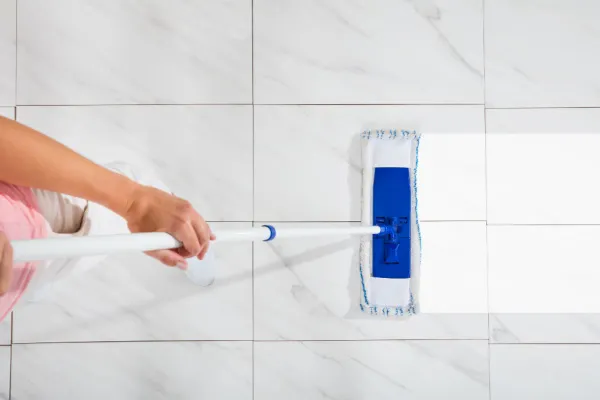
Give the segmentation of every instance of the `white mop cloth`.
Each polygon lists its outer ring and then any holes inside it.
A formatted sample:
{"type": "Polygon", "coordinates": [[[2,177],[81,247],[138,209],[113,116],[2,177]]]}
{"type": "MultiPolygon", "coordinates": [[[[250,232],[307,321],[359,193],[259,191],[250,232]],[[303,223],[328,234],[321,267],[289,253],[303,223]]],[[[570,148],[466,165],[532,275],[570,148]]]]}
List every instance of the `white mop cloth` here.
{"type": "Polygon", "coordinates": [[[420,231],[417,210],[417,180],[418,150],[420,135],[415,132],[388,130],[362,132],[362,138],[363,191],[362,196],[362,224],[366,226],[373,226],[373,188],[375,167],[401,167],[410,169],[411,205],[410,228],[411,232],[411,255],[410,278],[402,279],[377,278],[372,276],[372,236],[366,236],[361,239],[360,256],[361,302],[361,309],[372,314],[388,316],[404,316],[418,313],[418,290],[421,249],[420,231]]]}

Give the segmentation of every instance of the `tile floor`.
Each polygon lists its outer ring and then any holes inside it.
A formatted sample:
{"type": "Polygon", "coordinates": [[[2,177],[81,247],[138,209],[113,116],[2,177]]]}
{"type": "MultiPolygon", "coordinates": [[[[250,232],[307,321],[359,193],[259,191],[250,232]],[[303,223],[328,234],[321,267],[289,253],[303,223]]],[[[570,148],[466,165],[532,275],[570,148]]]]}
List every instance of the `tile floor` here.
{"type": "Polygon", "coordinates": [[[600,167],[600,52],[600,3],[594,0],[374,0],[367,2],[335,0],[170,0],[0,0],[0,114],[37,128],[99,162],[125,160],[153,170],[179,194],[187,198],[217,227],[241,227],[262,223],[350,225],[360,220],[360,155],[356,134],[365,128],[400,127],[422,131],[420,204],[424,243],[422,289],[423,314],[406,321],[377,321],[351,312],[356,293],[351,266],[356,257],[357,240],[349,237],[214,246],[221,266],[215,285],[199,290],[182,275],[142,256],[113,257],[92,273],[70,276],[56,284],[48,298],[17,312],[0,326],[0,398],[23,399],[381,399],[550,400],[599,398],[600,286],[600,190],[591,178],[600,167]]]}

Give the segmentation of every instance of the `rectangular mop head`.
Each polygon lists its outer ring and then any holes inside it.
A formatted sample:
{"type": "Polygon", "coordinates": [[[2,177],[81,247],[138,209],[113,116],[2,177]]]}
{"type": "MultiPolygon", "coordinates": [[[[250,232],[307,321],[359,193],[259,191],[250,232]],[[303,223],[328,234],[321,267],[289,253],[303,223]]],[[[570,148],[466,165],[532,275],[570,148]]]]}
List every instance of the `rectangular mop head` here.
{"type": "Polygon", "coordinates": [[[361,309],[371,314],[387,316],[408,316],[418,312],[418,285],[421,254],[421,238],[417,210],[417,172],[420,135],[415,132],[391,130],[378,130],[362,132],[363,191],[362,196],[362,224],[366,226],[376,225],[381,227],[381,234],[362,237],[360,251],[361,309]]]}

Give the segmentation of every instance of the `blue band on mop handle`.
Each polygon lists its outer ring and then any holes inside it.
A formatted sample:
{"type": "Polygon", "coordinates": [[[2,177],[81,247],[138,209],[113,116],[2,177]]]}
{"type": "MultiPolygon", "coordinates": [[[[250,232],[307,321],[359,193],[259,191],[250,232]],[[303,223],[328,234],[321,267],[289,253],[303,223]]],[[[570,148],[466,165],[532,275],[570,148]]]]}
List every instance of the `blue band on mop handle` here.
{"type": "Polygon", "coordinates": [[[264,225],[262,226],[268,228],[270,232],[270,236],[266,239],[264,240],[265,242],[270,241],[274,239],[275,239],[276,235],[276,228],[271,225],[264,225]]]}
{"type": "Polygon", "coordinates": [[[410,181],[410,172],[408,168],[392,167],[377,167],[374,171],[373,196],[373,220],[375,224],[381,227],[381,233],[373,236],[373,261],[372,276],[378,278],[401,279],[410,278],[411,254],[410,250],[411,242],[410,236],[411,204],[412,199],[410,181]]]}

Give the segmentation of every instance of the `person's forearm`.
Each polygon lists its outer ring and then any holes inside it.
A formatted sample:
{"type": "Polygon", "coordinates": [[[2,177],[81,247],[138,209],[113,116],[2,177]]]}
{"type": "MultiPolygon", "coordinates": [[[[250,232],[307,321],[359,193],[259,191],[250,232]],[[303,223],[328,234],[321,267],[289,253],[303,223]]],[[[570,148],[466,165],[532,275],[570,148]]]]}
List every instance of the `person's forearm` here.
{"type": "Polygon", "coordinates": [[[30,128],[11,120],[0,117],[0,181],[17,185],[48,190],[80,197],[103,205],[121,215],[126,214],[129,200],[138,185],[127,178],[102,167],[94,163],[54,140],[30,128]]]}

